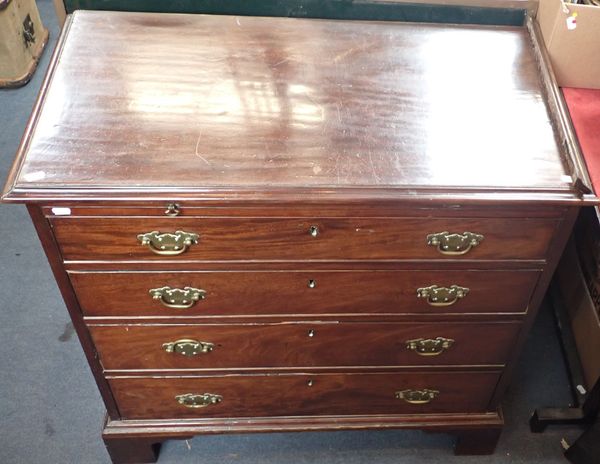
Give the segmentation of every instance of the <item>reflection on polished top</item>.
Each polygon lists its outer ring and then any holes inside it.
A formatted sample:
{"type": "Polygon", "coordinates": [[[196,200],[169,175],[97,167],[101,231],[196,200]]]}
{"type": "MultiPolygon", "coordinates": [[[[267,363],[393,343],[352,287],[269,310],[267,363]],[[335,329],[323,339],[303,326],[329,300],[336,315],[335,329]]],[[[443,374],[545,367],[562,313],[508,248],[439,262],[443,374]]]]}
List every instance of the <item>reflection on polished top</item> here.
{"type": "Polygon", "coordinates": [[[362,22],[248,17],[79,12],[74,15],[36,123],[16,177],[15,188],[90,188],[180,189],[241,188],[342,188],[346,187],[531,189],[568,191],[571,180],[561,160],[544,97],[530,37],[524,28],[362,22]]]}

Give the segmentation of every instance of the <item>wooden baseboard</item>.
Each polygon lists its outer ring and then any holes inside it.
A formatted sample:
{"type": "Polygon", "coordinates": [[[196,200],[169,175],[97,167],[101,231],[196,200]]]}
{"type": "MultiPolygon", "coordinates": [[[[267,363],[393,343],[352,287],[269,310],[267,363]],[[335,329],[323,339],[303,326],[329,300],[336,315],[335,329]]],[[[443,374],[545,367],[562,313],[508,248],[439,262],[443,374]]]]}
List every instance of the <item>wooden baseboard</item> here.
{"type": "Polygon", "coordinates": [[[242,418],[217,418],[174,420],[111,420],[107,418],[103,433],[103,437],[129,436],[146,437],[157,435],[168,437],[187,436],[205,434],[284,432],[377,429],[420,429],[440,432],[489,427],[502,427],[504,422],[501,410],[495,412],[466,414],[395,415],[324,416],[242,418]]]}

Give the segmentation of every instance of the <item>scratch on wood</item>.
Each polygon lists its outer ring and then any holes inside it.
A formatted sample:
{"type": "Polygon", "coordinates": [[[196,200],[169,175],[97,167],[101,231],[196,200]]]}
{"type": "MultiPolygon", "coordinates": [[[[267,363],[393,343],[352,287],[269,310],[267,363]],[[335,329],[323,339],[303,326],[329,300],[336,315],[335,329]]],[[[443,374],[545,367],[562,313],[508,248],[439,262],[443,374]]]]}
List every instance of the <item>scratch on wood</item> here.
{"type": "Polygon", "coordinates": [[[377,175],[372,158],[372,154],[370,150],[369,149],[368,157],[372,172],[376,183],[380,183],[381,178],[377,175]]]}
{"type": "Polygon", "coordinates": [[[354,47],[346,51],[339,54],[335,56],[333,61],[336,63],[342,60],[346,57],[350,55],[355,52],[356,48],[354,47]]]}
{"type": "Polygon", "coordinates": [[[321,114],[321,121],[324,121],[325,119],[325,111],[322,105],[312,98],[308,92],[304,92],[305,96],[318,108],[321,114]]]}
{"type": "Polygon", "coordinates": [[[336,102],[336,106],[338,118],[339,123],[342,123],[342,120],[340,106],[341,106],[339,102],[336,102]]]}
{"type": "Polygon", "coordinates": [[[197,140],[195,148],[195,155],[201,159],[208,165],[210,166],[210,165],[209,161],[200,154],[198,150],[199,150],[199,147],[202,136],[202,134],[199,134],[197,140]]]}
{"type": "Polygon", "coordinates": [[[335,166],[337,181],[338,186],[340,183],[340,167],[339,163],[341,154],[339,153],[338,153],[335,160],[335,166]]]}
{"type": "Polygon", "coordinates": [[[274,68],[290,60],[288,59],[290,58],[286,58],[278,62],[271,66],[274,68]]]}
{"type": "Polygon", "coordinates": [[[340,53],[334,57],[333,61],[336,63],[340,61],[341,61],[349,56],[363,51],[367,51],[367,50],[377,44],[375,43],[377,42],[370,42],[372,43],[367,43],[361,46],[353,47],[345,51],[340,53]]]}

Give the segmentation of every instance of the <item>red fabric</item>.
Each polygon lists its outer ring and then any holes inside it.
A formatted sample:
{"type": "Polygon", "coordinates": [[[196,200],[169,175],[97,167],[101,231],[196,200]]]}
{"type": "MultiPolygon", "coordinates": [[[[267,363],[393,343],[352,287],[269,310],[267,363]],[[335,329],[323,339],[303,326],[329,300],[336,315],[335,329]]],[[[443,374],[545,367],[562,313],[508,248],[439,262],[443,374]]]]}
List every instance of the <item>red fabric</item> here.
{"type": "Polygon", "coordinates": [[[572,88],[562,88],[563,92],[580,145],[585,159],[595,192],[600,194],[600,90],[572,88]]]}

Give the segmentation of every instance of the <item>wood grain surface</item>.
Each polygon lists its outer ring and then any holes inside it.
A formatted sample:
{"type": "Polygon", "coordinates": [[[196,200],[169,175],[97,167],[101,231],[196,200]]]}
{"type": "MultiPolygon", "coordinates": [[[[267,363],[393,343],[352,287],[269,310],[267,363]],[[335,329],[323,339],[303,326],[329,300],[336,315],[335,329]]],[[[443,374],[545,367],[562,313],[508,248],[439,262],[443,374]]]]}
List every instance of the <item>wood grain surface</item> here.
{"type": "Polygon", "coordinates": [[[561,160],[544,97],[533,48],[525,28],[452,25],[188,15],[164,15],[78,11],[72,18],[43,102],[9,181],[8,190],[54,190],[66,193],[76,189],[113,194],[128,192],[194,192],[203,196],[219,189],[252,192],[313,188],[342,194],[345,188],[436,189],[510,189],[571,192],[572,181],[561,160]]]}
{"type": "Polygon", "coordinates": [[[508,206],[496,201],[492,201],[491,197],[481,197],[488,200],[483,204],[461,203],[449,199],[445,202],[432,203],[429,197],[424,195],[407,202],[382,197],[377,200],[287,202],[282,199],[275,201],[249,201],[245,200],[222,202],[214,199],[180,202],[150,199],[146,201],[131,199],[126,203],[115,201],[99,201],[46,203],[42,208],[46,216],[50,219],[63,214],[55,214],[56,207],[68,207],[72,217],[166,217],[167,206],[177,204],[179,214],[175,217],[247,217],[312,217],[317,210],[320,217],[421,217],[426,220],[433,217],[482,218],[503,218],[515,220],[545,217],[559,219],[565,215],[567,208],[563,206],[550,205],[542,203],[520,201],[508,206]]]}
{"type": "Polygon", "coordinates": [[[65,260],[99,260],[103,259],[126,260],[138,259],[168,261],[183,260],[312,260],[457,259],[544,259],[550,240],[558,224],[557,220],[536,218],[529,219],[419,218],[232,218],[82,218],[54,217],[51,222],[65,260]],[[176,256],[158,256],[137,240],[138,234],[150,232],[173,233],[178,230],[199,234],[199,241],[185,252],[176,256]],[[461,257],[440,254],[435,247],[427,245],[427,235],[445,231],[453,233],[473,232],[484,236],[483,242],[461,257]],[[308,233],[312,225],[318,227],[319,233],[315,238],[308,233]]]}
{"type": "Polygon", "coordinates": [[[464,271],[460,270],[435,271],[427,270],[328,271],[315,269],[302,271],[138,272],[69,272],[70,278],[85,316],[100,317],[183,317],[327,314],[382,314],[421,313],[431,315],[453,313],[524,313],[540,272],[535,270],[513,270],[509,271],[481,270],[464,271]],[[149,290],[166,286],[182,289],[188,287],[205,290],[206,297],[187,309],[173,309],[152,298],[149,290]],[[469,289],[468,295],[449,306],[431,306],[425,298],[417,298],[417,289],[432,285],[443,287],[458,285],[469,289]]]}
{"type": "Polygon", "coordinates": [[[276,324],[188,325],[183,326],[163,325],[150,326],[138,325],[93,325],[89,327],[103,366],[107,370],[148,369],[214,369],[237,368],[292,368],[341,366],[464,365],[505,364],[521,323],[432,323],[428,324],[358,323],[306,323],[296,322],[276,324]],[[407,348],[407,340],[442,337],[454,340],[454,344],[438,356],[422,356],[407,348]],[[166,352],[161,345],[183,339],[188,339],[215,344],[212,351],[191,356],[166,352]]]}
{"type": "Polygon", "coordinates": [[[439,372],[347,374],[302,374],[223,376],[176,378],[113,378],[109,380],[118,402],[123,419],[158,419],[212,417],[249,417],[321,415],[384,414],[408,414],[484,412],[498,377],[498,372],[463,371],[449,373],[439,372]],[[221,403],[198,409],[189,408],[179,405],[174,396],[188,393],[202,394],[209,393],[221,395],[224,399],[221,403]],[[430,404],[414,405],[395,398],[395,392],[407,389],[427,389],[439,390],[440,394],[430,404]]]}

